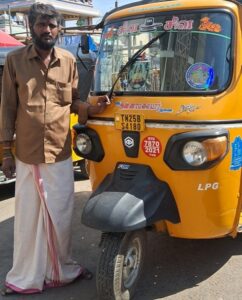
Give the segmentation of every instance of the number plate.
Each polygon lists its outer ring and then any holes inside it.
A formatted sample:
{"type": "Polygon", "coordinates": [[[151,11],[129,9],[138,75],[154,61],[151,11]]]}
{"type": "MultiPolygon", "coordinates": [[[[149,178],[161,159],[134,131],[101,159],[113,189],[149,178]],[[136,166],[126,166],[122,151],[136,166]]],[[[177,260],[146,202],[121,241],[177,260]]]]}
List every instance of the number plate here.
{"type": "Polygon", "coordinates": [[[144,115],[136,114],[124,114],[116,113],[115,116],[115,128],[118,129],[125,131],[144,131],[145,127],[144,115]]]}

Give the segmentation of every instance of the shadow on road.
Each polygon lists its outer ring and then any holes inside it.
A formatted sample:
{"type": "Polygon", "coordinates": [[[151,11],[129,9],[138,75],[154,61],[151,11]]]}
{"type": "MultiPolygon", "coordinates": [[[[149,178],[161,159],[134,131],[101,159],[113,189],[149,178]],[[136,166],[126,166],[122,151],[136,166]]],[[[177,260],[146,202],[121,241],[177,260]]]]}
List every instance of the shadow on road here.
{"type": "MultiPolygon", "coordinates": [[[[180,292],[198,285],[215,273],[227,263],[229,259],[233,256],[242,254],[242,236],[238,236],[235,240],[229,237],[225,238],[209,240],[197,240],[177,239],[154,233],[150,233],[148,241],[146,268],[145,274],[139,284],[135,299],[138,300],[148,300],[162,298],[174,295],[180,292]]],[[[205,299],[201,294],[201,299],[205,299]]]]}

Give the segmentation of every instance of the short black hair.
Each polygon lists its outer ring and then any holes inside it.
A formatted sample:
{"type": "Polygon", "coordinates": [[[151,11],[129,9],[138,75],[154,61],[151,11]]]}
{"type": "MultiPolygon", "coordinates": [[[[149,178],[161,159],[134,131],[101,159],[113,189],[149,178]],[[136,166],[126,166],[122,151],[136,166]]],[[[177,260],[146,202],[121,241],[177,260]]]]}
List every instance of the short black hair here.
{"type": "Polygon", "coordinates": [[[45,4],[38,2],[36,3],[35,3],[31,6],[29,11],[28,16],[29,25],[34,25],[38,17],[40,16],[47,19],[55,19],[57,20],[57,24],[60,25],[62,21],[62,17],[60,13],[55,9],[55,7],[49,4],[45,4]]]}

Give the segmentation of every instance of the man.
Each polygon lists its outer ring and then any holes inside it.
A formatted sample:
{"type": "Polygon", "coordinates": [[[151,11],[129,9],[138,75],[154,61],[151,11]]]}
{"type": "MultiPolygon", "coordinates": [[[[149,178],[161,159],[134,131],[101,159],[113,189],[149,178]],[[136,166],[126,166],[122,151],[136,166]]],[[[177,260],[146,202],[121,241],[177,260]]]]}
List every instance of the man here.
{"type": "Polygon", "coordinates": [[[27,294],[41,292],[44,288],[65,285],[78,277],[89,279],[93,276],[88,270],[73,262],[70,257],[70,236],[74,188],[72,163],[71,158],[71,140],[69,124],[70,112],[78,113],[79,123],[85,123],[89,115],[100,113],[105,109],[107,103],[105,97],[99,97],[96,105],[90,105],[79,101],[77,89],[78,83],[78,77],[75,58],[67,51],[54,47],[59,34],[61,18],[53,6],[37,3],[30,8],[29,17],[29,23],[33,44],[27,46],[10,53],[7,58],[4,69],[0,117],[0,131],[4,149],[2,170],[9,179],[15,172],[16,163],[16,173],[14,241],[14,253],[13,266],[7,275],[6,282],[2,294],[22,293],[27,294]],[[13,138],[16,132],[16,162],[11,152],[13,138]]]}

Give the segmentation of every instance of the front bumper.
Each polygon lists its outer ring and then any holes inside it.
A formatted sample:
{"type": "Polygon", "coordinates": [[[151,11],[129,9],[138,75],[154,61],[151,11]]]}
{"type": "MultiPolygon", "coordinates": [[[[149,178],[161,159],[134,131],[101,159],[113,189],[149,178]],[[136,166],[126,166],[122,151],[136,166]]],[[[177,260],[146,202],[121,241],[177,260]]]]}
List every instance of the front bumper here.
{"type": "Polygon", "coordinates": [[[179,212],[173,195],[169,185],[165,182],[158,179],[153,172],[150,166],[137,164],[123,163],[118,163],[113,173],[107,175],[96,190],[90,197],[83,210],[82,217],[82,223],[89,227],[95,228],[104,232],[122,232],[141,229],[152,225],[156,222],[162,220],[166,220],[175,224],[180,222],[179,212]]]}

